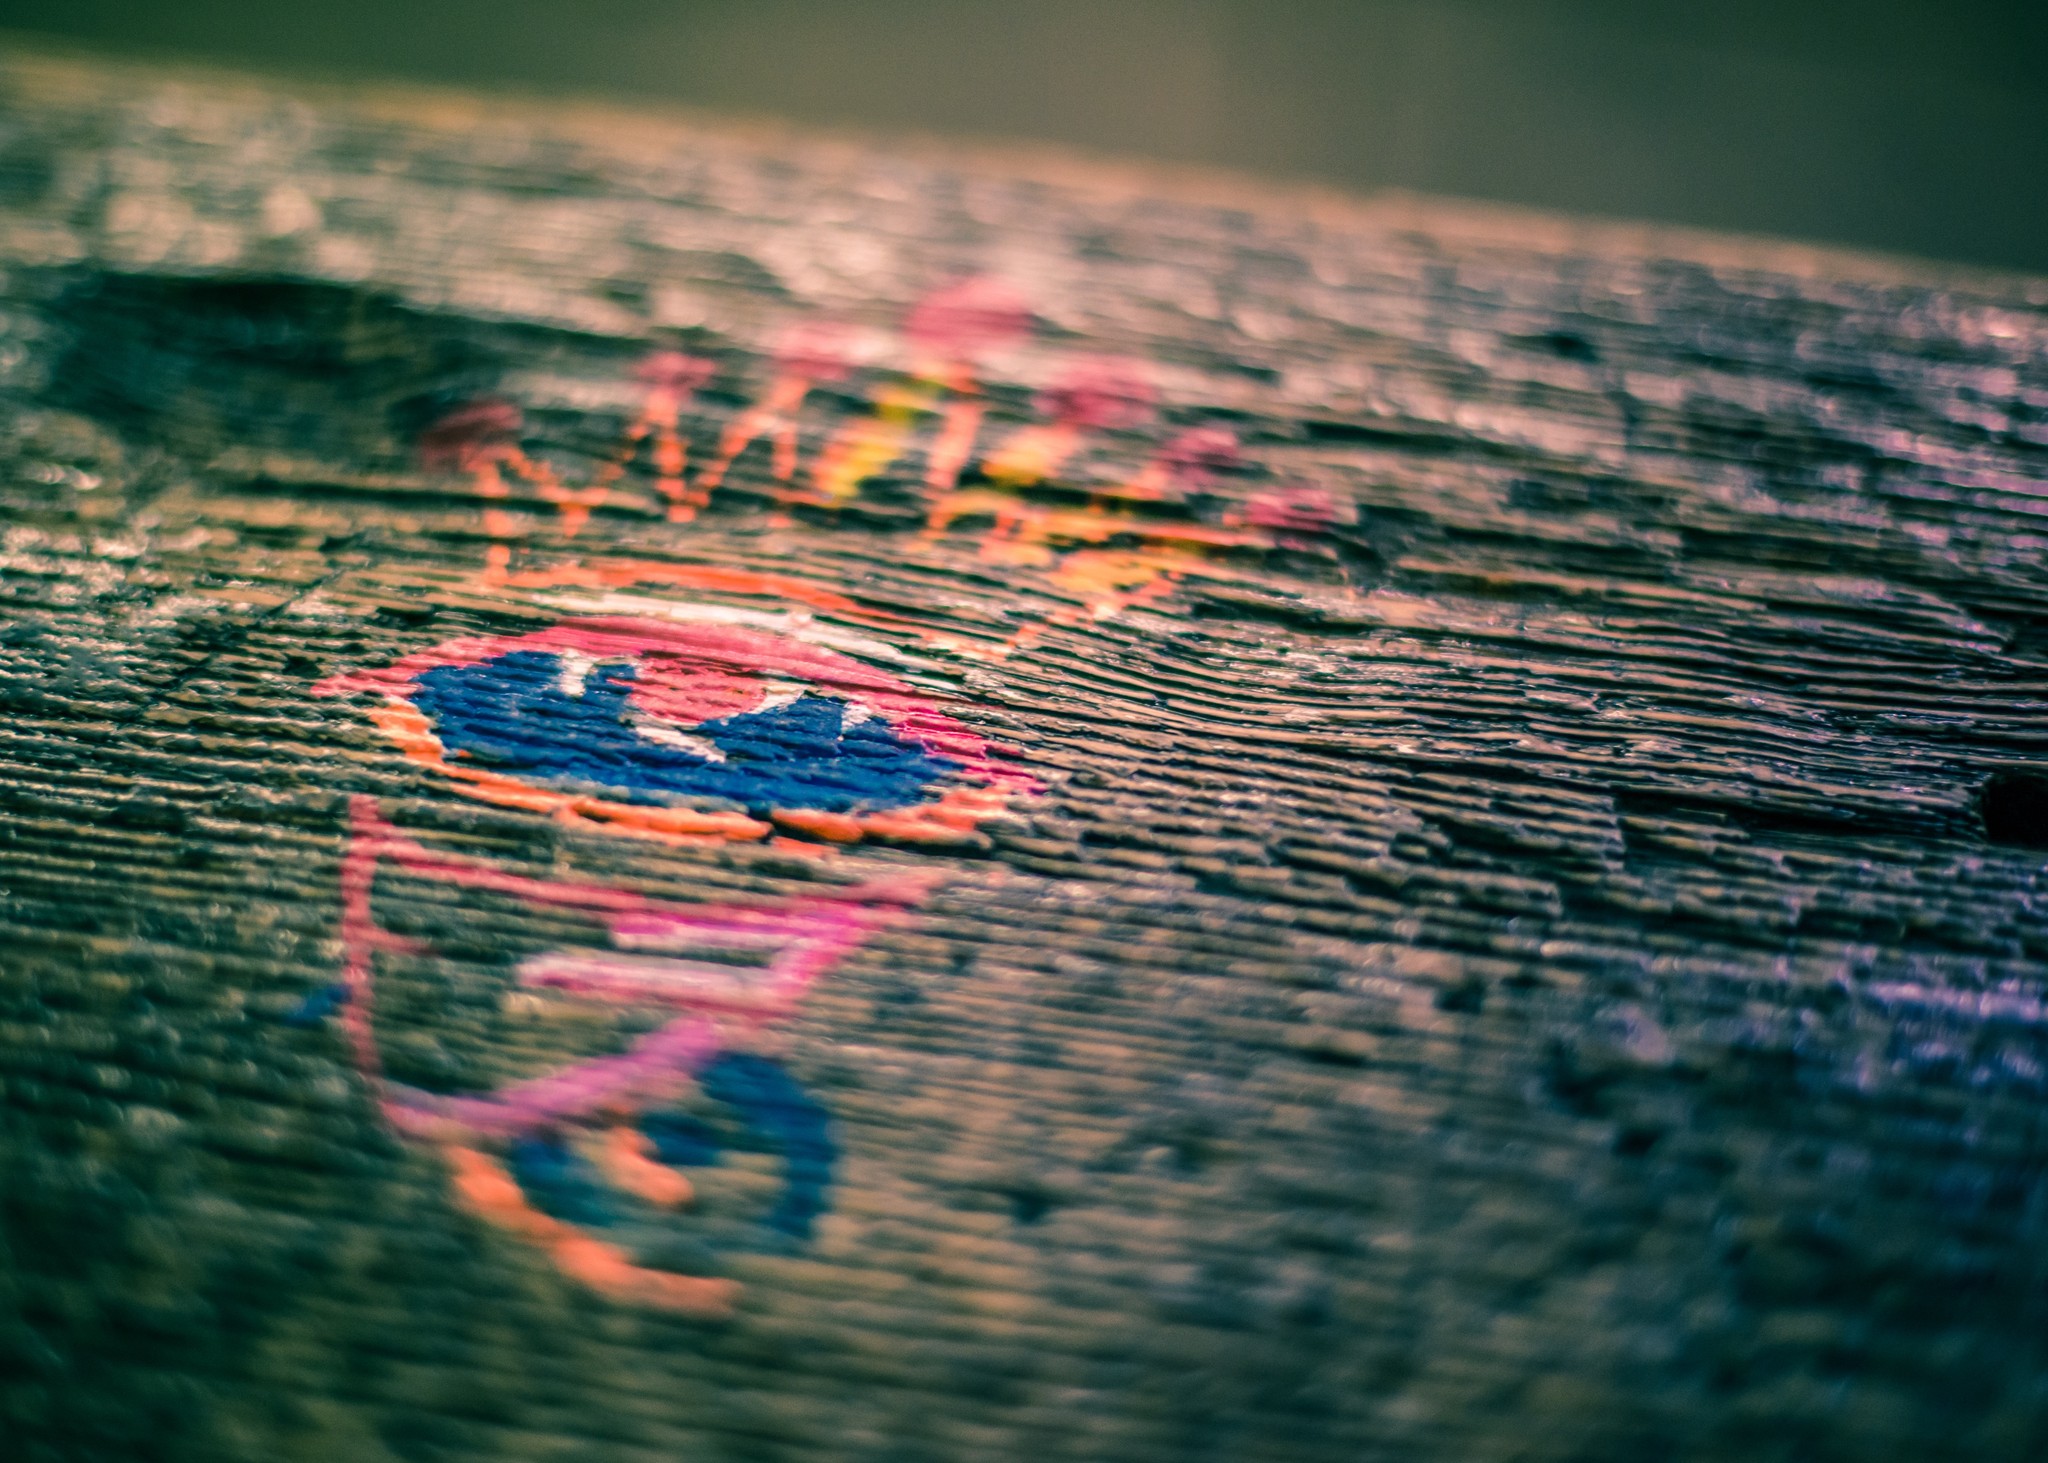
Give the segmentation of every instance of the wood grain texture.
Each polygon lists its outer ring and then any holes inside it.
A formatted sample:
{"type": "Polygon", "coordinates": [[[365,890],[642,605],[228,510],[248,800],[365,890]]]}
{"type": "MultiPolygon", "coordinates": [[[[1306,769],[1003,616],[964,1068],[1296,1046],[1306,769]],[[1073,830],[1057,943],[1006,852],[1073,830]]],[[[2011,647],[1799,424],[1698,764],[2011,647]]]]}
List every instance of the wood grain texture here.
{"type": "MultiPolygon", "coordinates": [[[[463,99],[356,97],[16,56],[0,66],[0,1082],[0,1420],[28,1458],[1497,1459],[2036,1457],[2047,1441],[2048,914],[2039,790],[2048,771],[2048,286],[1724,241],[1366,205],[1026,159],[463,99]],[[773,1151],[691,1171],[701,1209],[654,1268],[738,1282],[737,1314],[707,1322],[603,1295],[463,1207],[442,1153],[390,1131],[335,1019],[293,1019],[339,977],[350,798],[364,796],[422,844],[532,880],[596,881],[654,901],[783,898],[908,877],[931,891],[839,964],[759,1047],[829,1111],[838,1155],[829,1208],[801,1243],[761,1239],[773,1151]],[[885,664],[1037,782],[944,845],[874,829],[830,856],[809,839],[667,844],[476,800],[376,730],[374,698],[315,695],[326,680],[467,637],[533,633],[608,587],[761,613],[770,579],[845,598],[812,621],[875,643],[885,664]],[[804,399],[797,444],[807,465],[914,376],[901,327],[920,297],[967,273],[1005,278],[1029,299],[1030,336],[988,356],[962,517],[937,522],[925,438],[835,500],[791,492],[756,446],[686,523],[641,461],[578,527],[522,478],[497,497],[418,446],[448,407],[487,396],[517,405],[519,451],[588,484],[644,403],[633,367],[655,348],[711,363],[678,422],[696,472],[770,383],[792,322],[833,320],[866,356],[804,399]],[[995,445],[1049,420],[1045,392],[1087,356],[1145,362],[1157,409],[1095,433],[1044,482],[1004,478],[995,445]],[[1127,492],[1164,444],[1195,428],[1234,433],[1240,456],[1177,498],[1127,492]],[[1113,604],[1067,514],[1123,515],[1111,548],[1171,565],[1113,604]],[[990,551],[1007,512],[1037,549],[990,551]]],[[[392,961],[388,1067],[457,1088],[526,1070],[522,1033],[440,966],[392,961]]],[[[481,971],[552,947],[567,925],[503,892],[384,872],[377,918],[481,971]]]]}

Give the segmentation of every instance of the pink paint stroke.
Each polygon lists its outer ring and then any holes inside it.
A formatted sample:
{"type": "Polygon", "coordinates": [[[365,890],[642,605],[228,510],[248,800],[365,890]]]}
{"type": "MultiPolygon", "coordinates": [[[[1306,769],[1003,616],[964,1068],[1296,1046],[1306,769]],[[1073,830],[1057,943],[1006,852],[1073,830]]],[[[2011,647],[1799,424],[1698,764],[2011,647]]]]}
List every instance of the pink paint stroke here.
{"type": "MultiPolygon", "coordinates": [[[[696,1014],[679,1018],[640,1038],[628,1051],[506,1087],[488,1097],[442,1096],[383,1079],[372,1023],[374,954],[378,949],[425,953],[419,942],[393,935],[375,923],[370,894],[377,864],[385,858],[414,875],[507,894],[540,904],[591,911],[605,916],[616,937],[637,941],[692,935],[779,938],[784,948],[766,968],[765,990],[752,1004],[672,991],[670,1004],[741,1013],[754,1021],[788,1013],[805,990],[872,932],[928,893],[931,877],[910,875],[798,899],[765,899],[683,908],[612,887],[561,883],[509,874],[467,857],[433,854],[383,818],[371,795],[355,795],[350,804],[350,844],[342,868],[345,1025],[359,1068],[382,1084],[386,1118],[401,1131],[426,1135],[451,1122],[478,1134],[512,1135],[596,1111],[651,1084],[694,1072],[723,1048],[724,1034],[716,1023],[696,1014]]],[[[628,995],[617,958],[594,952],[587,957],[561,956],[531,984],[581,989],[615,998],[644,999],[654,993],[646,981],[628,995]]],[[[697,968],[724,974],[716,965],[697,968]]]]}

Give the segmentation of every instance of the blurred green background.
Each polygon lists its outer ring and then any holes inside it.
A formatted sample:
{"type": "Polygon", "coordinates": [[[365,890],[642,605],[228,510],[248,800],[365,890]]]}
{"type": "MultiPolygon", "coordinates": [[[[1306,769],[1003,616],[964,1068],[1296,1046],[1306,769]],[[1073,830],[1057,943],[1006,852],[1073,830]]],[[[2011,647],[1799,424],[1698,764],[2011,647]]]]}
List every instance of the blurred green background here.
{"type": "Polygon", "coordinates": [[[375,76],[684,103],[826,123],[1042,140],[1372,188],[1394,187],[1587,213],[1717,227],[2048,272],[2048,0],[1718,0],[1024,0],[182,0],[0,0],[0,27],[132,54],[190,57],[326,76],[375,76]]]}

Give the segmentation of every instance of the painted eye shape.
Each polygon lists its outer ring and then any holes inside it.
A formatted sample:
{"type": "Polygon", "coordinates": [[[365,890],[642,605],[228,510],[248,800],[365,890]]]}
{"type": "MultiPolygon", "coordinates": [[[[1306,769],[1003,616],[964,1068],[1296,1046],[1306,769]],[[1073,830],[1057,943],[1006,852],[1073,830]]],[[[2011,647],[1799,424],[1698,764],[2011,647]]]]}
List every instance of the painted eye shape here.
{"type": "Polygon", "coordinates": [[[804,808],[843,815],[914,807],[961,764],[907,737],[863,699],[842,690],[691,665],[657,657],[600,660],[565,652],[517,650],[469,665],[436,667],[418,676],[413,700],[450,756],[539,786],[599,788],[618,802],[645,805],[714,801],[764,816],[775,808],[804,808]]]}
{"type": "Polygon", "coordinates": [[[530,635],[455,639],[379,668],[340,674],[314,688],[320,694],[376,693],[383,699],[370,718],[412,761],[452,780],[464,795],[634,837],[757,841],[777,832],[839,844],[875,837],[937,846],[974,839],[976,825],[1039,784],[1021,769],[998,759],[981,738],[901,679],[818,641],[848,636],[826,629],[813,638],[732,625],[713,607],[695,607],[704,619],[676,621],[604,616],[566,619],[530,635]]]}

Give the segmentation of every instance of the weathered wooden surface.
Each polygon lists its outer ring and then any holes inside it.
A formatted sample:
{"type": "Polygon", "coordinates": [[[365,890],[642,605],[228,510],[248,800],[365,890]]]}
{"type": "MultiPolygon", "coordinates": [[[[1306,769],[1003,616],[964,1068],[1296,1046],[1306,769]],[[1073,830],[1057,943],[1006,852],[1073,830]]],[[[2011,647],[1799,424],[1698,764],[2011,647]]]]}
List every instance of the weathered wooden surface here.
{"type": "Polygon", "coordinates": [[[0,71],[0,696],[1,1423],[11,1457],[51,1458],[1442,1459],[2037,1457],[2048,1442],[2048,926],[2038,769],[2048,765],[2048,290],[1707,242],[1453,226],[1432,215],[1146,188],[1127,178],[612,117],[324,96],[16,59],[0,71]],[[676,902],[791,897],[892,877],[916,884],[749,1054],[790,1074],[829,1116],[837,1167],[807,1236],[761,1223],[795,1143],[689,1169],[699,1196],[644,1268],[739,1286],[728,1320],[606,1294],[463,1203],[443,1138],[393,1133],[339,1001],[352,805],[504,876],[493,888],[376,868],[375,918],[421,945],[380,949],[386,1075],[460,1094],[526,1069],[505,968],[566,936],[518,890],[600,885],[676,902]],[[994,746],[1006,806],[938,841],[894,823],[721,840],[631,838],[575,810],[489,804],[376,728],[397,702],[314,690],[464,637],[525,637],[610,593],[759,614],[799,609],[994,746]],[[690,517],[640,455],[579,524],[515,465],[581,493],[649,402],[633,366],[654,348],[710,363],[676,417],[692,492],[730,424],[768,391],[790,325],[832,320],[862,360],[802,399],[793,482],[756,445],[690,517]],[[1009,280],[1033,319],[977,363],[985,408],[950,520],[929,475],[944,406],[918,402],[905,313],[964,274],[1009,280]],[[1040,394],[1089,354],[1143,361],[1158,402],[1094,433],[1043,481],[1002,468],[1001,444],[1060,409],[1040,394]],[[817,488],[836,433],[900,419],[908,446],[838,498],[817,488]],[[1163,444],[1198,428],[1242,443],[1155,496],[1136,487],[1163,444]],[[516,431],[433,434],[447,409],[488,397],[520,409],[516,431]]]}

